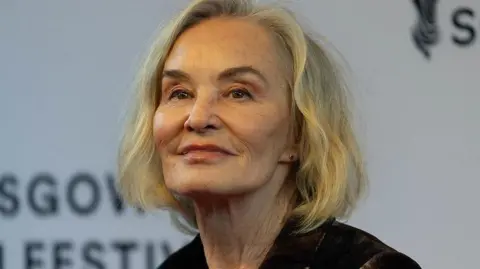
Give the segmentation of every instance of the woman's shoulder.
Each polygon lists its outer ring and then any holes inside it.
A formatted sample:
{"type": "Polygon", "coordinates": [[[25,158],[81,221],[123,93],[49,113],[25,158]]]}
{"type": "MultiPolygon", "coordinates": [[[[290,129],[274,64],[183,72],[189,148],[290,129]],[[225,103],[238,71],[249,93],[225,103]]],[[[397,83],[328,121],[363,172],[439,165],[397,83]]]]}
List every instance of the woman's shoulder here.
{"type": "Polygon", "coordinates": [[[351,268],[374,269],[394,269],[398,268],[407,269],[420,269],[421,267],[410,257],[386,244],[375,236],[361,229],[337,221],[333,221],[328,225],[322,226],[323,235],[317,246],[314,257],[314,267],[323,268],[351,268]]]}

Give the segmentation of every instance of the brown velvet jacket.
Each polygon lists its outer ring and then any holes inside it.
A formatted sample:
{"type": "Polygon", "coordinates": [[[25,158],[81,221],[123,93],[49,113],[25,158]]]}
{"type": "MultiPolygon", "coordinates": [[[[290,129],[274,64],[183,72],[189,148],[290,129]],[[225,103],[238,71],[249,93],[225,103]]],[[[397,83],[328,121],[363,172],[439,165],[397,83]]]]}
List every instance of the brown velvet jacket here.
{"type": "MultiPolygon", "coordinates": [[[[296,228],[293,221],[287,223],[278,236],[264,261],[259,269],[387,269],[422,269],[419,265],[412,259],[388,246],[372,235],[366,232],[331,219],[318,228],[306,234],[297,235],[290,233],[296,228]]],[[[197,236],[188,244],[167,258],[158,269],[181,269],[185,268],[200,269],[208,269],[200,237],[197,236]]]]}

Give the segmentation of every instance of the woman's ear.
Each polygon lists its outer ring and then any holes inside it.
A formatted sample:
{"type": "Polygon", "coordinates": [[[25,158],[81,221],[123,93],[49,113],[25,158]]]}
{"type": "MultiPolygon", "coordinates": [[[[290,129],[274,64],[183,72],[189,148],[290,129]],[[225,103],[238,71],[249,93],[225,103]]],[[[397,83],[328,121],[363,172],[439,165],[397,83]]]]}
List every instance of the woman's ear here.
{"type": "Polygon", "coordinates": [[[281,155],[280,162],[283,163],[293,163],[297,161],[298,159],[298,155],[297,151],[291,150],[287,150],[281,155]]]}
{"type": "Polygon", "coordinates": [[[296,133],[294,129],[290,129],[289,138],[289,144],[283,153],[280,158],[280,162],[289,164],[297,162],[299,158],[298,147],[299,149],[299,142],[295,137],[295,133],[296,133]]]}

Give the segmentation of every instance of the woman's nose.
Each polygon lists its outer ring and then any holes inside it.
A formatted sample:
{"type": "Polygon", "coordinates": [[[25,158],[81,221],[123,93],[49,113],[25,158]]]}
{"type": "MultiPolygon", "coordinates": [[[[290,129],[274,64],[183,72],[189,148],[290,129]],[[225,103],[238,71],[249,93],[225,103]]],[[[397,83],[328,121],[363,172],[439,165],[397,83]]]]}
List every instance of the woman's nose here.
{"type": "Polygon", "coordinates": [[[218,129],[220,125],[219,119],[217,117],[215,111],[215,102],[210,100],[206,100],[202,101],[197,99],[192,107],[190,111],[187,119],[184,125],[185,128],[190,131],[203,132],[213,129],[218,129]]]}

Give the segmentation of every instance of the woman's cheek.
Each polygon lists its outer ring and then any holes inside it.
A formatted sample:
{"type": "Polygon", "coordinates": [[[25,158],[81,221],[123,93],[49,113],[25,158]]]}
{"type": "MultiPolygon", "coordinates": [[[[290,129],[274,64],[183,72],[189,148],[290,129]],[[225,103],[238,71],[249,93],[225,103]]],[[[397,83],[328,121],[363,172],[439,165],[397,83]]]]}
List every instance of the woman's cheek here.
{"type": "Polygon", "coordinates": [[[162,110],[164,111],[159,110],[154,114],[153,123],[153,135],[155,142],[157,146],[164,146],[169,143],[173,141],[179,135],[183,128],[184,120],[182,115],[176,111],[167,110],[169,111],[162,110]]]}
{"type": "Polygon", "coordinates": [[[153,133],[154,139],[158,147],[159,146],[160,146],[165,139],[166,134],[165,131],[166,131],[164,127],[165,120],[165,116],[163,112],[157,111],[154,116],[153,121],[153,133]]]}
{"type": "Polygon", "coordinates": [[[164,121],[164,113],[159,111],[157,111],[154,116],[153,124],[153,128],[155,132],[156,131],[162,128],[164,121]]]}

